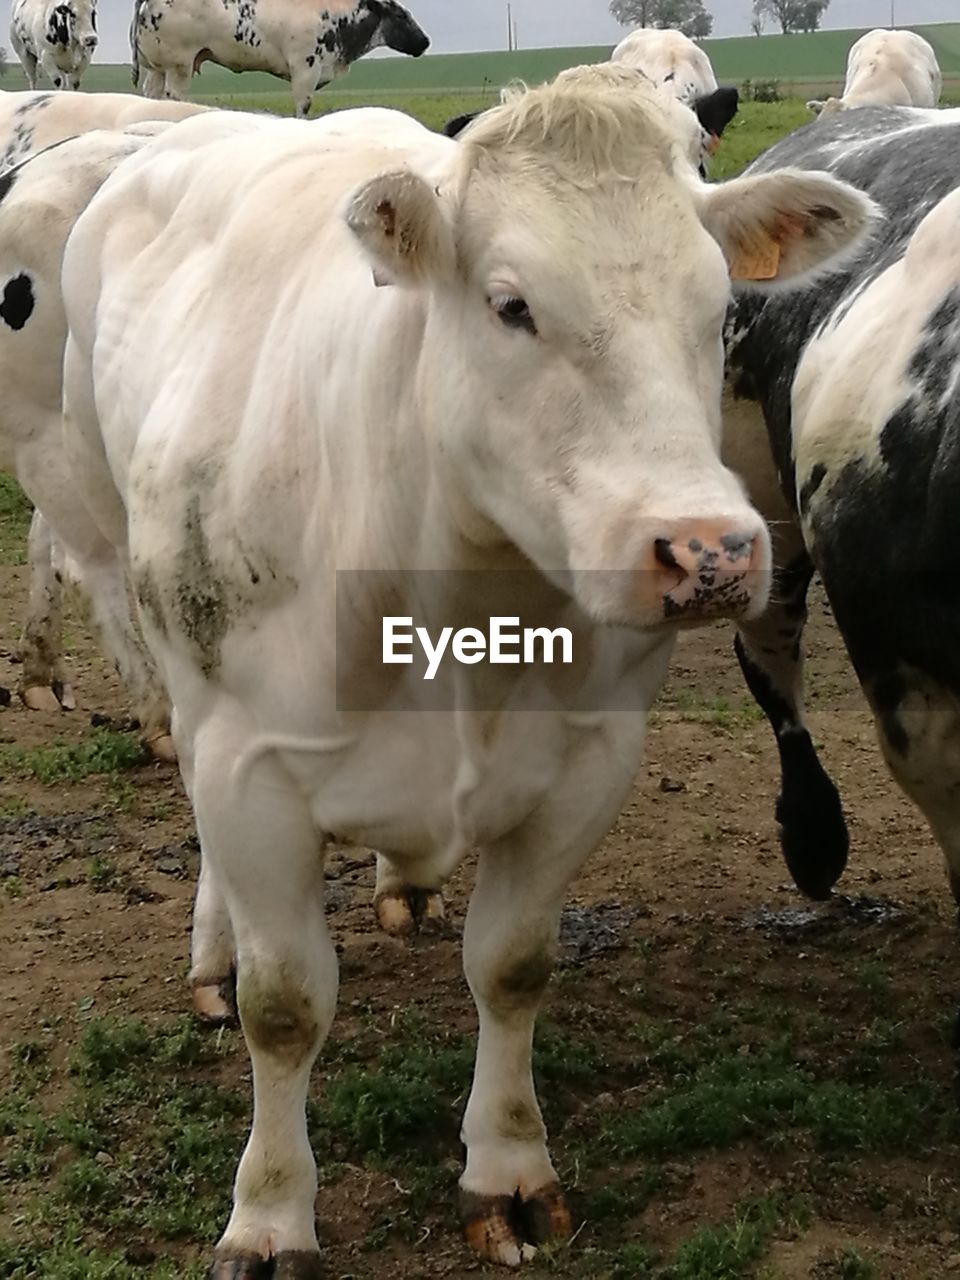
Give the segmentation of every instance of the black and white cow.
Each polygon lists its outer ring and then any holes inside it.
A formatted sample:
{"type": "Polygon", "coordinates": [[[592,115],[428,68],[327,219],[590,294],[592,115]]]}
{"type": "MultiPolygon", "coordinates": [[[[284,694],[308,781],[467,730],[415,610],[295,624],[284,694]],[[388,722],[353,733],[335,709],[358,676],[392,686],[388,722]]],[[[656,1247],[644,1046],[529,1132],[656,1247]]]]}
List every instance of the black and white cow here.
{"type": "Polygon", "coordinates": [[[75,90],[79,88],[81,78],[97,47],[97,0],[15,0],[12,10],[10,31],[11,43],[22,65],[30,88],[36,89],[40,71],[44,74],[57,90],[75,90]]]}
{"type": "Polygon", "coordinates": [[[348,70],[351,63],[380,46],[416,57],[424,53],[431,41],[399,0],[136,0],[130,34],[134,83],[147,97],[185,98],[193,76],[207,60],[237,72],[248,70],[268,72],[290,82],[298,116],[308,116],[314,92],[348,70]]]}
{"type": "Polygon", "coordinates": [[[895,779],[924,812],[945,854],[955,896],[960,900],[960,587],[954,561],[960,536],[960,132],[960,111],[865,107],[824,117],[774,146],[751,167],[752,176],[799,169],[826,171],[866,190],[887,214],[869,243],[841,272],[788,296],[739,296],[727,325],[726,460],[751,476],[751,495],[767,516],[777,518],[775,603],[760,620],[741,626],[736,648],[747,682],[776,730],[784,781],[778,812],[785,856],[798,886],[813,897],[825,897],[845,866],[848,835],[836,790],[821,768],[803,720],[800,695],[805,596],[816,567],[875,719],[883,754],[895,779]],[[758,481],[756,466],[763,434],[763,415],[782,492],[779,512],[773,483],[758,481]]]}

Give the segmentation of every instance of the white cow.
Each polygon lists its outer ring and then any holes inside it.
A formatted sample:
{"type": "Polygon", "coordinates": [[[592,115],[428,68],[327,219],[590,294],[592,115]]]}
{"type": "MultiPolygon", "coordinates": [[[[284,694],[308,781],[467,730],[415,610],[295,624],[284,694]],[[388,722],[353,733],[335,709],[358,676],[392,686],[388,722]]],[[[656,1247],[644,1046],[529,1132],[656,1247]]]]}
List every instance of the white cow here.
{"type": "Polygon", "coordinates": [[[314,1280],[321,1272],[314,1226],[315,1168],[304,1120],[309,1071],[334,1015],[338,967],[323,915],[323,848],[327,833],[386,848],[409,882],[434,887],[475,847],[480,861],[464,934],[464,965],[480,1018],[476,1069],[462,1127],[468,1156],[460,1188],[470,1241],[484,1257],[517,1265],[543,1234],[570,1231],[531,1078],[534,1016],[550,971],[565,888],[617,814],[638,768],[647,709],[663,678],[676,626],[763,610],[769,535],[718,456],[723,321],[733,275],[776,283],[817,268],[858,241],[873,217],[869,200],[835,178],[787,173],[708,186],[696,174],[700,130],[692,115],[623,66],[566,71],[553,85],[514,94],[453,142],[392,111],[359,110],[317,125],[248,116],[242,128],[211,116],[176,125],[117,169],[77,222],[64,255],[66,425],[76,474],[111,541],[129,555],[149,642],[173,696],[178,755],[197,818],[205,869],[218,884],[235,938],[240,1016],[254,1067],[255,1117],[212,1275],[249,1278],[271,1258],[278,1276],[314,1280]],[[523,612],[526,621],[571,630],[573,665],[474,665],[477,638],[464,631],[434,682],[422,680],[422,667],[382,663],[385,618],[415,617],[435,640],[439,625],[476,625],[523,612]]]}
{"type": "Polygon", "coordinates": [[[641,28],[632,32],[618,44],[611,55],[611,61],[621,62],[643,73],[657,85],[670,92],[686,105],[692,106],[697,98],[705,97],[717,90],[718,84],[710,59],[703,49],[679,31],[641,28]]]}
{"type": "Polygon", "coordinates": [[[61,441],[62,362],[66,333],[59,286],[62,251],[71,225],[115,160],[136,145],[120,136],[113,152],[101,142],[92,152],[56,149],[42,165],[23,162],[72,136],[105,129],[124,130],[153,121],[176,121],[209,109],[187,104],[150,102],[132,95],[88,94],[70,99],[47,93],[8,93],[0,95],[0,374],[0,463],[15,473],[36,508],[30,534],[30,601],[21,650],[20,695],[28,707],[48,709],[75,704],[61,667],[61,579],[65,574],[77,580],[91,598],[94,625],[129,685],[144,736],[162,756],[170,756],[169,712],[150,658],[131,623],[122,565],[86,516],[66,463],[61,441]],[[51,180],[58,184],[55,211],[48,198],[51,180]]]}
{"type": "Polygon", "coordinates": [[[270,73],[290,82],[298,116],[308,116],[314,92],[348,70],[351,63],[379,46],[417,57],[429,47],[429,39],[406,8],[394,0],[136,0],[130,36],[133,59],[133,81],[147,96],[183,98],[189,91],[192,77],[207,60],[236,72],[252,70],[270,73]]]}
{"type": "Polygon", "coordinates": [[[849,51],[842,97],[808,101],[807,106],[817,114],[868,105],[934,107],[938,104],[942,83],[941,73],[934,50],[924,38],[912,31],[902,30],[874,29],[858,39],[849,51]]]}
{"type": "Polygon", "coordinates": [[[98,44],[97,25],[97,0],[15,0],[12,10],[10,34],[12,46],[20,61],[31,89],[37,89],[38,74],[41,70],[57,90],[76,90],[98,44]]]}

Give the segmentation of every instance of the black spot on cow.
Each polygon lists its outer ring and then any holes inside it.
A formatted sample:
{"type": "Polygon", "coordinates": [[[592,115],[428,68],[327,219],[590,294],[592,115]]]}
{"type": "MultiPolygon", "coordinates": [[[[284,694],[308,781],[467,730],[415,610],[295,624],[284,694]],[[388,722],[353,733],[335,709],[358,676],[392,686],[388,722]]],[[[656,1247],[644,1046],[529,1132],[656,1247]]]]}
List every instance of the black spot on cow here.
{"type": "Polygon", "coordinates": [[[6,282],[0,304],[0,317],[12,330],[22,330],[34,310],[35,301],[31,279],[27,274],[21,273],[6,282]]]}
{"type": "Polygon", "coordinates": [[[53,47],[60,45],[65,49],[69,47],[72,36],[72,30],[77,16],[71,4],[59,4],[52,9],[48,17],[47,28],[45,39],[47,43],[53,47]]]}
{"type": "Polygon", "coordinates": [[[816,463],[812,469],[809,476],[801,488],[799,496],[799,507],[801,515],[806,515],[811,501],[821,485],[827,473],[827,468],[821,463],[816,463]]]}
{"type": "Polygon", "coordinates": [[[446,136],[452,138],[456,138],[481,112],[471,112],[456,117],[446,123],[442,129],[442,133],[446,136]]]}
{"type": "Polygon", "coordinates": [[[12,188],[18,176],[18,171],[15,167],[14,169],[9,169],[0,174],[0,203],[4,200],[12,188]]]}

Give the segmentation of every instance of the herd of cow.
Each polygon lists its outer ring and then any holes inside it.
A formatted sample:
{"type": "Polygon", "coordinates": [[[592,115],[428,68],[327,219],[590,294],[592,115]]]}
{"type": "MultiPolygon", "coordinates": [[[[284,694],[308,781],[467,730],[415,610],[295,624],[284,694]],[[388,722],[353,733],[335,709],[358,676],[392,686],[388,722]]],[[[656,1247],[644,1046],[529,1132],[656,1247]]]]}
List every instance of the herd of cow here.
{"type": "MultiPolygon", "coordinates": [[[[479,856],[464,932],[464,967],[479,1015],[476,1070],[461,1129],[467,1153],[460,1193],[468,1240],[483,1257],[514,1266],[571,1224],[549,1155],[531,1072],[533,1020],[550,972],[565,889],[615,819],[638,773],[646,723],[680,627],[731,617],[741,668],[775,730],[784,775],[777,815],[789,870],[804,893],[825,898],[845,867],[848,842],[842,807],[804,725],[801,686],[806,587],[819,570],[896,779],[930,819],[960,900],[960,594],[951,574],[960,519],[960,112],[913,105],[841,104],[774,146],[737,179],[709,184],[701,173],[732,105],[700,50],[638,32],[606,64],[571,69],[541,88],[505,90],[501,104],[435,134],[400,112],[364,107],[306,122],[122,95],[0,94],[0,447],[34,504],[22,696],[27,705],[72,704],[58,661],[60,580],[77,581],[157,754],[177,759],[196,817],[203,856],[194,913],[191,979],[199,1012],[224,1019],[237,1007],[254,1068],[255,1116],[211,1274],[217,1280],[315,1280],[321,1273],[314,1219],[316,1173],[304,1116],[310,1070],[334,1015],[338,967],[323,915],[323,846],[331,838],[379,849],[376,906],[385,929],[409,932],[468,850],[479,856]],[[525,666],[443,673],[449,710],[420,709],[413,672],[379,673],[376,710],[343,711],[336,693],[345,655],[358,680],[375,664],[383,615],[425,612],[432,623],[515,614],[521,573],[526,618],[576,634],[578,702],[542,707],[543,682],[525,666]],[[426,594],[413,570],[445,570],[426,594]]],[[[886,32],[884,50],[915,48],[886,32]]]]}

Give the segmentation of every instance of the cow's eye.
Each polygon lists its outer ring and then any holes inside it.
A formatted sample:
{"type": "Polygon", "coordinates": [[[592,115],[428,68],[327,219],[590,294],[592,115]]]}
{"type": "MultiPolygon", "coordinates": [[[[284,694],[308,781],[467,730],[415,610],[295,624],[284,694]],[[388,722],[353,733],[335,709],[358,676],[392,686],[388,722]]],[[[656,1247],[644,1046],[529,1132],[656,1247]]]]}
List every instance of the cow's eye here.
{"type": "Polygon", "coordinates": [[[536,326],[528,306],[524,299],[513,295],[503,294],[491,297],[490,305],[501,321],[506,327],[514,329],[522,329],[535,335],[537,331],[536,326]]]}

